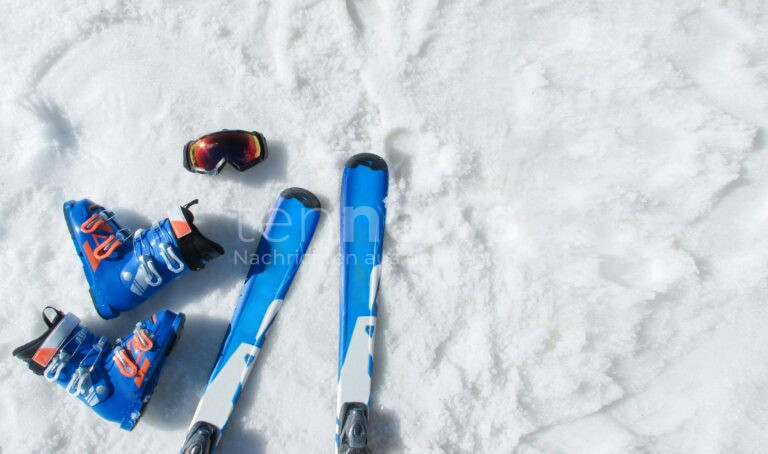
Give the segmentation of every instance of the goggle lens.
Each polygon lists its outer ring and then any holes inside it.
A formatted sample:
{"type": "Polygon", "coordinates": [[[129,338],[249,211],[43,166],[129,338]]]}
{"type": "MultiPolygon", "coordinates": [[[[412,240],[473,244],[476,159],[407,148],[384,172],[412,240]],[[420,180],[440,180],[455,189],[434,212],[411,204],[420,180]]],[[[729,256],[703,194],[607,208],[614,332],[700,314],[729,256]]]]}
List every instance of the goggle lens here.
{"type": "Polygon", "coordinates": [[[242,153],[232,153],[228,155],[229,162],[238,169],[245,169],[261,161],[262,149],[257,137],[249,134],[248,136],[244,137],[245,144],[243,144],[242,153]]]}
{"type": "Polygon", "coordinates": [[[224,131],[210,134],[189,143],[185,148],[185,166],[189,170],[205,173],[218,173],[227,161],[239,171],[243,171],[257,164],[265,159],[267,154],[266,143],[263,137],[258,132],[234,131],[224,131]]]}

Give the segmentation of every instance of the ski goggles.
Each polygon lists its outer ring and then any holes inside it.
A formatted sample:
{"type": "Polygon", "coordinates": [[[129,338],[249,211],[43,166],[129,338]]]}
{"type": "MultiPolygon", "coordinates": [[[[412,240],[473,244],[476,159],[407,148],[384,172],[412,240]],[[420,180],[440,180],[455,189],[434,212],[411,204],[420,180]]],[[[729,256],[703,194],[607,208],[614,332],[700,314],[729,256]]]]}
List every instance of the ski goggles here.
{"type": "Polygon", "coordinates": [[[226,163],[230,163],[235,169],[242,172],[254,166],[267,158],[267,145],[263,135],[255,131],[251,132],[240,130],[223,130],[218,132],[205,135],[186,144],[183,151],[184,167],[191,172],[215,175],[219,173],[226,163]]]}

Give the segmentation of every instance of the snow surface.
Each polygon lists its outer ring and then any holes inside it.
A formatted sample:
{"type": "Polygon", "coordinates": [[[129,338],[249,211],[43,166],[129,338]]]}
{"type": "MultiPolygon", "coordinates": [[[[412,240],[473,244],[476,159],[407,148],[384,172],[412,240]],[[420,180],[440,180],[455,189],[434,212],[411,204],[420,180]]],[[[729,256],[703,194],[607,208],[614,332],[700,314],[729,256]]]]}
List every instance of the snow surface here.
{"type": "Polygon", "coordinates": [[[338,318],[338,195],[342,163],[355,152],[376,152],[388,159],[391,175],[371,427],[374,452],[659,453],[743,453],[768,451],[768,306],[768,153],[764,133],[768,120],[768,5],[762,0],[458,1],[315,0],[174,2],[168,1],[5,1],[0,21],[0,159],[6,167],[0,180],[0,331],[0,452],[175,452],[181,444],[238,295],[248,265],[235,261],[235,251],[247,252],[279,190],[298,185],[316,192],[328,210],[220,446],[220,452],[331,452],[333,444],[338,318]],[[24,368],[10,351],[43,330],[38,311],[49,304],[78,314],[95,332],[117,337],[157,309],[184,311],[189,320],[143,419],[131,434],[117,429],[24,368]],[[98,318],[60,212],[63,201],[87,196],[115,211],[124,225],[136,229],[164,216],[169,208],[196,197],[199,228],[228,249],[204,271],[184,278],[138,309],[110,322],[98,318]],[[243,174],[229,170],[214,178],[187,173],[181,166],[181,148],[188,139],[221,128],[254,128],[266,133],[272,154],[267,162],[243,174]]]}

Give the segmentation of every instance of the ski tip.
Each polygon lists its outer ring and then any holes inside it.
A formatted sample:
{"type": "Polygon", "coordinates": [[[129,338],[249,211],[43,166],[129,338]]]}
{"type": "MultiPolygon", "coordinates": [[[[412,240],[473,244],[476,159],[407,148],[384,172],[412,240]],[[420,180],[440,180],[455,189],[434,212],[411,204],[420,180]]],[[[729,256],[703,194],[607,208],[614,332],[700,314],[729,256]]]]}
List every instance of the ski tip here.
{"type": "Polygon", "coordinates": [[[286,199],[293,198],[297,199],[300,202],[308,209],[320,209],[321,207],[320,201],[318,199],[313,193],[305,189],[296,187],[292,187],[284,190],[281,192],[280,196],[286,199]]]}
{"type": "Polygon", "coordinates": [[[360,153],[349,158],[345,164],[345,168],[352,168],[363,165],[373,170],[388,170],[387,165],[385,160],[380,156],[370,153],[360,153]]]}

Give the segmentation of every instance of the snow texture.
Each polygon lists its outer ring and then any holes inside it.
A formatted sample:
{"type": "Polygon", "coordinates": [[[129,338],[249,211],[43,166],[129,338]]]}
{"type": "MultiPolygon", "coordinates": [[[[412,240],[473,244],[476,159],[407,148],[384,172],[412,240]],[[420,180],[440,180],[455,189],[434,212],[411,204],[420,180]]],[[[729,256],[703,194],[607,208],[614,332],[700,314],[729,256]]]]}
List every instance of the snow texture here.
{"type": "Polygon", "coordinates": [[[0,331],[0,452],[176,452],[180,446],[237,299],[248,266],[234,256],[253,249],[263,219],[283,188],[300,185],[317,193],[327,211],[220,446],[220,452],[331,452],[333,446],[338,316],[338,200],[342,163],[355,152],[376,152],[388,159],[391,176],[371,424],[371,444],[375,452],[656,453],[755,453],[768,451],[768,305],[768,152],[764,136],[768,118],[768,4],[761,0],[528,0],[345,0],[146,2],[127,0],[9,2],[0,17],[0,160],[5,167],[0,184],[0,331]],[[49,304],[78,314],[93,331],[115,338],[159,308],[186,312],[188,322],[140,424],[129,434],[104,421],[11,358],[11,349],[42,331],[39,310],[49,304]],[[187,276],[136,310],[108,322],[97,317],[60,211],[64,200],[88,197],[114,210],[123,224],[135,230],[165,216],[166,210],[196,197],[199,229],[222,243],[228,252],[202,272],[187,276]],[[181,148],[188,139],[222,128],[258,129],[268,137],[271,157],[242,175],[229,168],[216,178],[188,173],[181,167],[181,148]]]}

